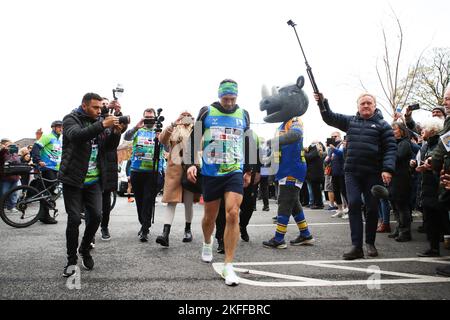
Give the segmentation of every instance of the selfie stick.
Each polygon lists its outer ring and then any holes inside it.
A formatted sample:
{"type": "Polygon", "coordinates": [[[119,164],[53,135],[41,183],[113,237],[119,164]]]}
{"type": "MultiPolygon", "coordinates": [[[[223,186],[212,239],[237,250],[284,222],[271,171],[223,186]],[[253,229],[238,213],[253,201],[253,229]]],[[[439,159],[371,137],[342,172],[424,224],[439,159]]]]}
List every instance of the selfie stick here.
{"type": "MultiPolygon", "coordinates": [[[[290,20],[286,23],[293,28],[295,33],[302,52],[303,56],[305,60],[305,64],[307,68],[307,73],[311,83],[313,90],[314,93],[318,94],[319,90],[314,78],[312,71],[312,69],[309,64],[308,62],[301,43],[297,32],[295,26],[297,25],[291,20],[290,20]]],[[[319,105],[321,109],[321,113],[326,111],[326,109],[323,104],[323,101],[319,101],[319,105]]]]}

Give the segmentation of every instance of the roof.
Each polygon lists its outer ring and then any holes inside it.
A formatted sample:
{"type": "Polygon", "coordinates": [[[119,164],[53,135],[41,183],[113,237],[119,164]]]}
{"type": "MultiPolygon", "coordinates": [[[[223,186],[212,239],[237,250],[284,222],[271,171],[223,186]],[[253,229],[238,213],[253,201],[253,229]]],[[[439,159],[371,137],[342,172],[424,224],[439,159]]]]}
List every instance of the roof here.
{"type": "Polygon", "coordinates": [[[29,145],[33,145],[36,140],[35,138],[23,138],[14,142],[18,147],[19,149],[23,147],[25,147],[29,145]]]}

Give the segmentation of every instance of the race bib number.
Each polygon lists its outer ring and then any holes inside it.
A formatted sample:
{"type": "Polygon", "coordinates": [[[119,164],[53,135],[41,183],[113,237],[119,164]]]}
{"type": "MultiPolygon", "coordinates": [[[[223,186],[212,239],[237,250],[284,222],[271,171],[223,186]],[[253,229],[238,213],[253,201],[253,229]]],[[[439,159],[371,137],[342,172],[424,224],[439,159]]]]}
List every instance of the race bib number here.
{"type": "Polygon", "coordinates": [[[98,148],[98,144],[94,144],[92,145],[91,156],[89,161],[88,172],[89,172],[93,171],[97,169],[97,164],[98,148]]]}
{"type": "Polygon", "coordinates": [[[207,159],[206,160],[210,164],[230,164],[239,163],[243,160],[242,139],[243,133],[242,129],[221,127],[210,127],[211,139],[211,143],[207,147],[205,151],[207,159]]]}

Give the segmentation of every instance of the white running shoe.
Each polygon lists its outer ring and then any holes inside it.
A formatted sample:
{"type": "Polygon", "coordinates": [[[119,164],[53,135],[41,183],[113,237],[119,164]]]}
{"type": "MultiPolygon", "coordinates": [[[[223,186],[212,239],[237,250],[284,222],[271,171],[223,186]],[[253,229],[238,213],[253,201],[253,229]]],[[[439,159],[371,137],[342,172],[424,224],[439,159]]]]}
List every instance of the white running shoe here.
{"type": "Polygon", "coordinates": [[[208,244],[204,242],[203,241],[202,254],[201,258],[203,262],[209,263],[213,260],[213,256],[212,252],[213,248],[213,237],[211,237],[211,242],[208,244]]]}
{"type": "Polygon", "coordinates": [[[236,274],[231,263],[226,263],[228,264],[224,264],[224,266],[221,275],[224,280],[225,280],[225,284],[229,286],[235,286],[239,284],[239,278],[236,274]]]}
{"type": "Polygon", "coordinates": [[[336,213],[330,216],[333,218],[341,218],[344,214],[344,212],[339,210],[336,210],[336,213]]]}
{"type": "Polygon", "coordinates": [[[348,213],[346,213],[340,218],[345,219],[349,219],[349,217],[348,213]]]}

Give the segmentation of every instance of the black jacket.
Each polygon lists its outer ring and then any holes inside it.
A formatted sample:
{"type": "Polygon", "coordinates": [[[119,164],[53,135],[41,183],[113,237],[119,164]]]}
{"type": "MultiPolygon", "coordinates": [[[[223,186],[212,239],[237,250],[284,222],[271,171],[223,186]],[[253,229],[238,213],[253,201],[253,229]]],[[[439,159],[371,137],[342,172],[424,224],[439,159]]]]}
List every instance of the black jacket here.
{"type": "Polygon", "coordinates": [[[355,116],[351,116],[334,113],[331,111],[326,98],[324,104],[326,111],[321,113],[324,122],[347,133],[347,150],[344,167],[344,172],[359,175],[371,174],[384,172],[395,173],[395,167],[397,146],[391,126],[384,120],[380,110],[376,109],[375,114],[369,119],[362,119],[358,112],[355,116]]]}
{"type": "MultiPolygon", "coordinates": [[[[438,205],[439,187],[439,176],[436,172],[431,170],[428,170],[422,173],[422,186],[420,195],[422,201],[422,205],[428,207],[434,207],[438,205]]],[[[435,136],[428,138],[427,142],[423,144],[423,145],[420,151],[421,161],[425,161],[432,153],[438,145],[439,141],[439,135],[435,135],[435,136]]]]}
{"type": "Polygon", "coordinates": [[[63,122],[64,131],[63,135],[62,158],[58,175],[61,182],[75,187],[82,188],[88,170],[89,160],[91,154],[92,140],[97,138],[98,146],[99,150],[97,160],[97,164],[100,171],[101,186],[103,191],[105,189],[107,177],[106,152],[111,151],[116,149],[120,141],[120,136],[111,132],[102,134],[105,130],[101,122],[90,118],[82,112],[80,107],[64,117],[63,122]]]}
{"type": "Polygon", "coordinates": [[[397,148],[396,165],[396,170],[393,176],[392,181],[390,185],[390,193],[393,201],[398,202],[409,202],[411,190],[411,180],[410,161],[413,154],[410,141],[408,137],[397,140],[398,150],[397,148]]]}
{"type": "Polygon", "coordinates": [[[320,154],[316,145],[309,147],[305,152],[304,156],[307,163],[307,171],[306,180],[310,182],[321,182],[324,178],[324,170],[323,166],[324,158],[320,154]]]}
{"type": "MultiPolygon", "coordinates": [[[[117,191],[118,183],[118,160],[117,149],[119,142],[121,141],[117,141],[117,145],[114,147],[115,142],[109,146],[109,150],[105,151],[106,169],[106,174],[104,186],[104,191],[117,191]]],[[[102,139],[106,139],[110,135],[112,130],[108,128],[103,131],[102,135],[102,139]]],[[[121,133],[124,133],[127,129],[128,125],[126,125],[121,133]]],[[[114,115],[119,117],[123,115],[122,113],[117,113],[114,115]]],[[[120,140],[120,135],[118,139],[120,140]]]]}

